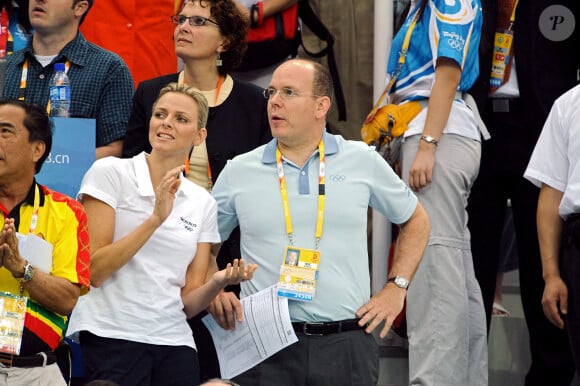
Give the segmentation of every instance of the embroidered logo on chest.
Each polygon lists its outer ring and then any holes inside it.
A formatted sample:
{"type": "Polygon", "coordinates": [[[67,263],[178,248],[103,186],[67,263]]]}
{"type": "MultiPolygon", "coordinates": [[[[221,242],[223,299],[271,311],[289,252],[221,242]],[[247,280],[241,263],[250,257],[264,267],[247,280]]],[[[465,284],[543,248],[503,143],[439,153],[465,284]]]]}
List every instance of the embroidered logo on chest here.
{"type": "Polygon", "coordinates": [[[185,230],[192,232],[196,227],[197,229],[197,224],[193,223],[193,222],[186,219],[182,217],[180,217],[180,219],[181,223],[185,230]]]}

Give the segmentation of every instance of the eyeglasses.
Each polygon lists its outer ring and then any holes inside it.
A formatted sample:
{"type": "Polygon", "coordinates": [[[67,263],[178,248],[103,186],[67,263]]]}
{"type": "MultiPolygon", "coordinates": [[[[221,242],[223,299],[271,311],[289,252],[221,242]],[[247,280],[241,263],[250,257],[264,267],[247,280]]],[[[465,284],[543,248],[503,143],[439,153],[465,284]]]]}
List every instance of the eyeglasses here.
{"type": "Polygon", "coordinates": [[[219,27],[219,25],[214,21],[210,19],[200,16],[194,16],[188,17],[184,15],[172,15],[171,18],[172,22],[176,25],[182,25],[186,20],[189,21],[189,25],[191,26],[195,26],[197,27],[206,25],[207,22],[211,23],[219,27]]]}
{"type": "Polygon", "coordinates": [[[266,99],[270,100],[278,93],[280,97],[284,100],[289,100],[297,97],[304,96],[320,97],[320,95],[308,94],[302,94],[288,87],[281,88],[280,90],[271,87],[263,90],[263,95],[266,99]]]}

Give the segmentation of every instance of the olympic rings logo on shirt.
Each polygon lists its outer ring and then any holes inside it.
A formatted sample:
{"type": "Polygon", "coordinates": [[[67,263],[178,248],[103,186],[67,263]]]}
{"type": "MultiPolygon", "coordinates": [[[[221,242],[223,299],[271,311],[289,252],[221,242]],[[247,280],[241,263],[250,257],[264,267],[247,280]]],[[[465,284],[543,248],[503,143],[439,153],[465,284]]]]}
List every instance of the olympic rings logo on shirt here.
{"type": "Polygon", "coordinates": [[[330,175],[329,178],[331,181],[338,182],[342,182],[347,178],[343,175],[330,175]]]}
{"type": "Polygon", "coordinates": [[[465,45],[465,40],[459,35],[455,33],[452,33],[444,31],[443,33],[443,37],[449,38],[447,40],[448,45],[452,48],[458,51],[464,50],[463,49],[465,45]]]}

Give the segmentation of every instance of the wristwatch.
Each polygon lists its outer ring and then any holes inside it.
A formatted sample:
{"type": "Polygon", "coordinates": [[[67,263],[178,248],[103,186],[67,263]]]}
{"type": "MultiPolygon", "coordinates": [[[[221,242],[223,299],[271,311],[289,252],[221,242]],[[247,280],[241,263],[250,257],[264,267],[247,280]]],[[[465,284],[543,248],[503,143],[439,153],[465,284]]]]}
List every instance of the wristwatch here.
{"type": "Polygon", "coordinates": [[[434,144],[436,147],[438,144],[438,140],[431,136],[427,135],[422,135],[420,138],[420,140],[422,140],[430,144],[434,144]]]}
{"type": "Polygon", "coordinates": [[[398,287],[403,289],[407,289],[409,285],[409,281],[405,278],[401,276],[396,276],[387,279],[387,283],[391,282],[395,284],[398,287]]]}
{"type": "Polygon", "coordinates": [[[25,266],[24,268],[24,272],[23,276],[19,277],[15,277],[18,282],[22,284],[22,283],[26,283],[30,281],[33,277],[35,273],[35,270],[33,266],[27,261],[25,266]]]}

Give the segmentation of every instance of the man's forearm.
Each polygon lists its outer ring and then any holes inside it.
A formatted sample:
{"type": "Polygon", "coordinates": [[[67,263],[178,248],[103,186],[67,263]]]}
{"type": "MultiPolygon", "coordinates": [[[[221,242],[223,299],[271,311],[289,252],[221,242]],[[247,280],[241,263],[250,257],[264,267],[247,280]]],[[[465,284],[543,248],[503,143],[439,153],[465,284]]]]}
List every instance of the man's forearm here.
{"type": "Polygon", "coordinates": [[[551,275],[560,276],[558,264],[558,259],[562,229],[562,221],[558,211],[563,193],[547,185],[543,185],[540,192],[537,211],[537,220],[538,238],[542,262],[543,274],[544,279],[551,275]]]}
{"type": "Polygon", "coordinates": [[[401,226],[401,230],[399,234],[396,246],[396,251],[392,267],[389,268],[389,276],[402,276],[407,278],[410,282],[420,262],[429,238],[430,226],[428,215],[420,203],[418,203],[415,212],[407,222],[401,226]]]}
{"type": "Polygon", "coordinates": [[[54,276],[43,272],[36,268],[34,276],[29,282],[22,284],[23,288],[29,293],[29,297],[49,310],[64,316],[69,314],[75,306],[80,295],[80,289],[78,285],[74,284],[63,278],[54,276]]]}
{"type": "Polygon", "coordinates": [[[110,143],[106,145],[102,146],[96,148],[96,159],[105,158],[103,157],[111,156],[120,157],[122,153],[123,140],[118,140],[110,143]]]}

